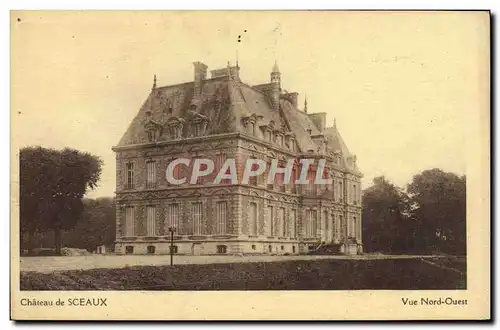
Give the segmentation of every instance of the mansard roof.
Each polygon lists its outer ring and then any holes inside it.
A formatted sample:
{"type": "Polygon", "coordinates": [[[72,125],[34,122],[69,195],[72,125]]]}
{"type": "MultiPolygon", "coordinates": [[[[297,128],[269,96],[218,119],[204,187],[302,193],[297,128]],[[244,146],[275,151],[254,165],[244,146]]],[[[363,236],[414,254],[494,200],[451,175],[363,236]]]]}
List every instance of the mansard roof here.
{"type": "MultiPolygon", "coordinates": [[[[148,134],[145,128],[147,124],[153,122],[159,125],[166,125],[173,121],[188,122],[194,118],[205,118],[207,122],[205,135],[211,135],[227,133],[245,133],[246,129],[243,125],[243,118],[253,117],[258,119],[258,126],[268,126],[273,122],[275,130],[284,129],[287,134],[293,133],[299,151],[306,153],[312,150],[316,152],[322,143],[326,142],[326,152],[332,155],[340,152],[345,166],[352,167],[348,164],[355,164],[355,158],[349,151],[336,127],[318,127],[308,113],[298,109],[294,102],[284,95],[279,96],[279,109],[274,108],[269,92],[273,84],[264,84],[252,86],[240,81],[237,72],[236,76],[229,74],[219,74],[214,78],[201,80],[199,93],[195,92],[196,85],[194,81],[175,85],[159,87],[154,86],[138,112],[119,142],[118,146],[134,145],[148,142],[148,134]]],[[[157,141],[168,140],[169,136],[160,135],[157,141]]],[[[184,125],[183,131],[187,132],[188,126],[184,125]]],[[[228,68],[228,72],[232,72],[234,68],[228,68]]]]}

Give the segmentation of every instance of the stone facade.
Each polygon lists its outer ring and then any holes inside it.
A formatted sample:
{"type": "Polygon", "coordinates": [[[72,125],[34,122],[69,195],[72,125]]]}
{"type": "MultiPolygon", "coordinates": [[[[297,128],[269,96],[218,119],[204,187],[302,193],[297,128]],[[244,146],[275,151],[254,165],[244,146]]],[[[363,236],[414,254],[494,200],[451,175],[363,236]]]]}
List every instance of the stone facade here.
{"type": "MultiPolygon", "coordinates": [[[[211,80],[206,77],[207,66],[196,61],[194,82],[156,88],[156,77],[151,93],[118,145],[113,148],[116,154],[116,253],[165,254],[170,252],[170,227],[175,227],[174,240],[174,252],[181,254],[296,254],[310,252],[324,246],[335,246],[340,253],[362,253],[361,220],[361,174],[356,165],[356,157],[349,152],[335,126],[325,127],[325,113],[308,114],[297,108],[297,93],[285,93],[281,91],[281,75],[276,64],[271,75],[271,83],[251,87],[239,80],[239,66],[213,70],[211,80]],[[196,184],[171,185],[166,179],[165,173],[168,163],[177,158],[235,159],[240,181],[245,160],[256,157],[269,163],[274,159],[284,161],[293,158],[298,161],[302,158],[327,159],[325,174],[334,181],[331,185],[267,184],[267,172],[248,184],[213,183],[217,170],[196,184]]],[[[178,174],[189,179],[191,170],[185,167],[178,174]]]]}

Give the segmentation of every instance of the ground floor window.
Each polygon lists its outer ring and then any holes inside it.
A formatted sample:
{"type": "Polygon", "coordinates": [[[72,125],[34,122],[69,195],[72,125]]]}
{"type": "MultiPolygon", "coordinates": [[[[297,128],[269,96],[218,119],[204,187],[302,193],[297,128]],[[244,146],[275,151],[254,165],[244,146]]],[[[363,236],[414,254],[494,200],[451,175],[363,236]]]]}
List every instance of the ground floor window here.
{"type": "Polygon", "coordinates": [[[147,249],[147,253],[150,254],[154,254],[155,252],[155,246],[148,246],[147,249]]]}
{"type": "Polygon", "coordinates": [[[169,247],[169,252],[172,253],[178,253],[178,247],[175,245],[169,247]]]}
{"type": "Polygon", "coordinates": [[[217,248],[217,253],[227,253],[227,246],[223,245],[218,245],[217,248]]]}
{"type": "Polygon", "coordinates": [[[292,251],[294,254],[296,249],[295,246],[292,246],[292,251]]]}
{"type": "Polygon", "coordinates": [[[126,254],[132,254],[134,251],[134,247],[132,246],[126,246],[125,250],[126,254]]]}

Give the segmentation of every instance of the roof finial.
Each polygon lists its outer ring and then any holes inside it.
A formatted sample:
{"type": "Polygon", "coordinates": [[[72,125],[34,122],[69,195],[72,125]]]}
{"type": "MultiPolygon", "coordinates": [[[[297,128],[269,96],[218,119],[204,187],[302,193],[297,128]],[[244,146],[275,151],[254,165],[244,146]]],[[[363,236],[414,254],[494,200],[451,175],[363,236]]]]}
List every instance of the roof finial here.
{"type": "Polygon", "coordinates": [[[333,127],[336,128],[336,118],[334,118],[333,127]]]}
{"type": "Polygon", "coordinates": [[[307,94],[305,94],[304,108],[304,112],[308,113],[307,112],[307,94]]]}
{"type": "Polygon", "coordinates": [[[155,73],[154,75],[154,79],[153,83],[152,90],[155,90],[156,88],[157,78],[155,73]]]}
{"type": "Polygon", "coordinates": [[[280,72],[279,69],[277,62],[277,60],[275,60],[275,64],[274,64],[272,72],[274,73],[278,73],[280,72]]]}
{"type": "Polygon", "coordinates": [[[236,68],[239,68],[238,54],[238,50],[236,50],[236,68]]]}
{"type": "Polygon", "coordinates": [[[232,76],[231,67],[230,61],[228,61],[227,64],[227,72],[229,80],[232,80],[232,76]]]}

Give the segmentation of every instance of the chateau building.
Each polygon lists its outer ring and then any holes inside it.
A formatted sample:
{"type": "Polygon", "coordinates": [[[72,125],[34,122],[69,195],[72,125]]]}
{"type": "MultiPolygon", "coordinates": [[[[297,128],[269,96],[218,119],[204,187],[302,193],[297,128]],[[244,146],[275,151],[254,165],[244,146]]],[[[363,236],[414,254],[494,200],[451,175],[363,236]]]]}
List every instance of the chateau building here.
{"type": "MultiPolygon", "coordinates": [[[[302,110],[297,105],[298,93],[284,91],[281,87],[281,74],[276,63],[272,69],[269,83],[251,86],[240,80],[240,68],[238,64],[209,72],[206,64],[194,62],[194,81],[170,86],[156,87],[156,77],[151,92],[114,150],[116,154],[116,252],[126,254],[166,254],[170,252],[170,228],[175,228],[173,252],[181,254],[295,254],[311,252],[326,247],[335,252],[350,254],[362,253],[361,201],[360,172],[356,163],[356,156],[350,153],[334,123],[332,127],[326,127],[326,112],[308,113],[307,99],[302,110]],[[245,161],[250,158],[257,158],[269,163],[276,158],[284,165],[289,158],[296,159],[290,183],[284,183],[279,174],[273,184],[268,184],[266,175],[255,176],[246,184],[223,181],[215,185],[213,181],[222,164],[229,158],[235,159],[240,180],[245,161]],[[188,181],[193,167],[177,166],[173,175],[178,178],[187,177],[185,184],[171,185],[165,174],[168,164],[178,158],[211,158],[215,164],[214,172],[192,184],[188,181]],[[294,184],[302,158],[327,160],[323,177],[332,179],[332,184],[294,184]]],[[[316,160],[307,178],[314,178],[318,169],[316,160]]]]}

